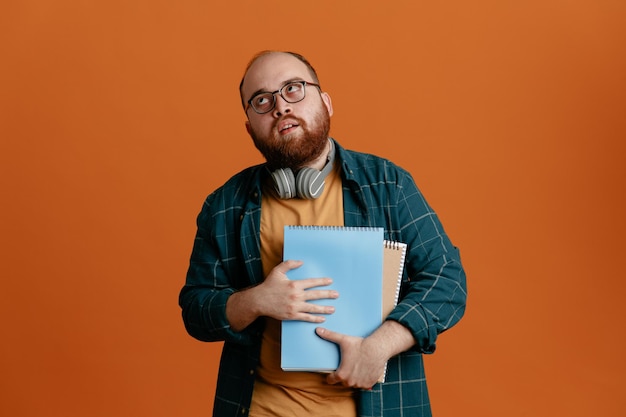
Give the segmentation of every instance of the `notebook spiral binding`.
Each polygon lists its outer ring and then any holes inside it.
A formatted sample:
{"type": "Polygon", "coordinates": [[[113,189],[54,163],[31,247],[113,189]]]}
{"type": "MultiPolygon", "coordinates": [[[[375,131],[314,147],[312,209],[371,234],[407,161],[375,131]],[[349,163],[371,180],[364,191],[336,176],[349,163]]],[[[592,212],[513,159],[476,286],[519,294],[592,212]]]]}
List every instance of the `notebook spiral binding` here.
{"type": "Polygon", "coordinates": [[[402,248],[402,244],[400,242],[396,241],[384,240],[384,244],[385,248],[395,249],[398,250],[402,248]]]}
{"type": "Polygon", "coordinates": [[[363,231],[374,231],[380,229],[376,227],[371,227],[365,226],[367,227],[347,226],[339,226],[317,225],[287,225],[286,228],[293,229],[321,230],[340,230],[363,231]]]}

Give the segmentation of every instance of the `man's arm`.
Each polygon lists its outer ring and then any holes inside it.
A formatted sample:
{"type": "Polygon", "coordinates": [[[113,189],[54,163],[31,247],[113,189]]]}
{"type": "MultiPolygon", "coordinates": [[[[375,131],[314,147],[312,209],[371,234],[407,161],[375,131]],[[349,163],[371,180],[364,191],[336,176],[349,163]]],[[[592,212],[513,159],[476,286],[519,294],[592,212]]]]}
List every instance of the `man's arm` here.
{"type": "Polygon", "coordinates": [[[386,178],[397,178],[397,186],[389,191],[393,201],[391,223],[385,227],[398,231],[396,238],[408,245],[405,269],[409,278],[403,281],[401,296],[398,304],[377,331],[367,338],[358,338],[319,329],[318,335],[339,345],[342,359],[339,368],[328,376],[328,383],[338,383],[359,388],[371,388],[381,375],[388,360],[399,353],[410,350],[426,353],[434,353],[437,336],[454,325],[462,316],[465,308],[466,294],[465,275],[457,248],[452,245],[437,216],[418,189],[410,174],[403,170],[396,170],[397,177],[389,172],[386,178]]]}

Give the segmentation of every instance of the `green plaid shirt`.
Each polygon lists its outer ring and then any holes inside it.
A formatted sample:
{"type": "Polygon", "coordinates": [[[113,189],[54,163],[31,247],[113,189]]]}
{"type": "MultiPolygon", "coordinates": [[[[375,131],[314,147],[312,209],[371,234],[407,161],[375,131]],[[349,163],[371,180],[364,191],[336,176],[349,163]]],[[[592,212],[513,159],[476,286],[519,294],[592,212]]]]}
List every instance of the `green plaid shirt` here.
{"type": "MultiPolygon", "coordinates": [[[[371,391],[359,391],[357,399],[358,412],[360,417],[430,416],[431,412],[425,377],[422,353],[434,353],[437,336],[460,320],[465,310],[466,294],[465,275],[457,248],[452,245],[436,215],[427,203],[408,172],[389,161],[375,156],[346,150],[335,143],[342,176],[345,226],[385,227],[384,238],[408,243],[406,263],[399,303],[388,318],[402,324],[411,331],[416,341],[415,348],[390,359],[385,383],[376,385],[371,391]]],[[[269,176],[264,164],[247,169],[234,176],[220,188],[208,196],[197,219],[197,231],[186,280],[179,299],[184,323],[189,334],[202,341],[224,341],[217,383],[213,415],[217,417],[246,416],[250,405],[260,352],[263,320],[258,320],[240,333],[231,330],[225,314],[226,301],[233,292],[260,283],[264,279],[260,251],[261,185],[269,176]]]]}

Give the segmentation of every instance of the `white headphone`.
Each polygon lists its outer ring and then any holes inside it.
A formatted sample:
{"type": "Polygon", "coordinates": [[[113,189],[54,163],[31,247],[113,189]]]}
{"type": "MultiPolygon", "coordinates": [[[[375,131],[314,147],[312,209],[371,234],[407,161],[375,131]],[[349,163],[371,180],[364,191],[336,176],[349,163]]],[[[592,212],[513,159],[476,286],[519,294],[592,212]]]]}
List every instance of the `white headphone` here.
{"type": "Polygon", "coordinates": [[[334,161],[335,151],[333,141],[329,140],[331,147],[327,157],[327,162],[321,171],[309,167],[305,167],[299,170],[296,176],[290,168],[280,168],[270,174],[274,182],[275,189],[280,199],[289,199],[297,197],[304,199],[316,199],[322,194],[325,183],[325,179],[332,170],[334,161]]]}

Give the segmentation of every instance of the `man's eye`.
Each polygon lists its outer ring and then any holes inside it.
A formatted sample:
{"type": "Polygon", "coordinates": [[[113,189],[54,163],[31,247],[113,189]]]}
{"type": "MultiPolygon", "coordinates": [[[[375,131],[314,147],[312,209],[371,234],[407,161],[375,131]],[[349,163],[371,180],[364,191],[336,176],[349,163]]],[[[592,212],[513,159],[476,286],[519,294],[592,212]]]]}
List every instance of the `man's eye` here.
{"type": "Polygon", "coordinates": [[[266,105],[270,102],[270,98],[268,96],[264,95],[260,96],[257,96],[254,100],[255,105],[260,106],[266,105]]]}
{"type": "Polygon", "coordinates": [[[298,83],[294,83],[286,86],[286,92],[289,94],[295,93],[301,90],[302,88],[302,84],[298,83]]]}

